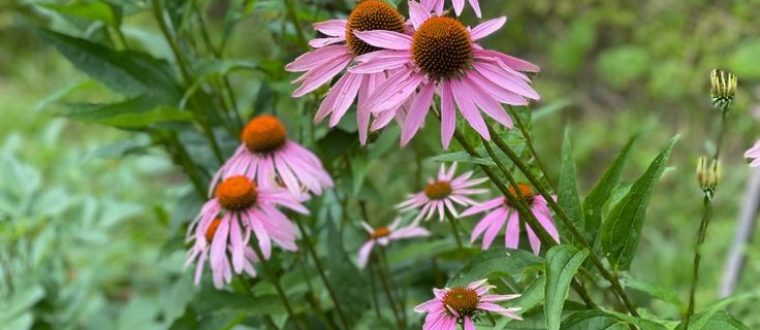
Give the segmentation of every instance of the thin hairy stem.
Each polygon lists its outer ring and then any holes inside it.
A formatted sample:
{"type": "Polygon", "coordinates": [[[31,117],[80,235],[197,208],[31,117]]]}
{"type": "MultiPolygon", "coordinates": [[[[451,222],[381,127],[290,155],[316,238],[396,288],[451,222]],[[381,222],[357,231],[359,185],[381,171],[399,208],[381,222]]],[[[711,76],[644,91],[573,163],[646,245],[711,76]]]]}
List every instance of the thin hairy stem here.
{"type": "Polygon", "coordinates": [[[302,236],[305,241],[305,245],[311,256],[322,281],[325,286],[332,301],[336,312],[338,315],[344,328],[348,330],[348,323],[336,295],[333,287],[327,277],[323,267],[314,248],[311,243],[307,232],[304,227],[300,218],[296,218],[296,223],[302,236]]]}
{"type": "Polygon", "coordinates": [[[691,317],[694,313],[695,305],[695,294],[699,276],[699,269],[701,258],[701,249],[706,237],[707,228],[709,224],[711,216],[711,200],[708,194],[705,194],[703,201],[703,213],[698,232],[698,238],[695,247],[695,251],[692,272],[692,279],[690,288],[688,308],[685,317],[684,325],[683,329],[688,329],[689,324],[691,317]]]}

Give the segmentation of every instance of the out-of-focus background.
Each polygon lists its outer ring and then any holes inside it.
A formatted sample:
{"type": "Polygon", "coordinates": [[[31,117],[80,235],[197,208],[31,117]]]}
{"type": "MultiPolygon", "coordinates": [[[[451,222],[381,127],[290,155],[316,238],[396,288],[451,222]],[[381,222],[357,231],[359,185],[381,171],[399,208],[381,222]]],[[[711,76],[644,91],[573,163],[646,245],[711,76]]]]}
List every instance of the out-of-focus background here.
{"type": "MultiPolygon", "coordinates": [[[[671,165],[653,198],[640,249],[631,272],[641,279],[676,292],[681,300],[685,299],[690,278],[691,254],[699,220],[701,194],[693,178],[697,157],[715,148],[706,141],[720,117],[710,106],[708,79],[711,68],[726,68],[739,76],[740,86],[725,142],[724,179],[718,190],[713,221],[704,251],[703,270],[697,298],[702,305],[714,301],[734,229],[749,170],[741,154],[760,137],[757,120],[760,115],[760,27],[756,22],[760,7],[758,0],[708,1],[645,0],[567,1],[540,0],[524,1],[483,0],[486,16],[508,15],[507,27],[486,41],[487,45],[538,63],[544,71],[534,80],[545,104],[553,105],[535,123],[535,141],[550,170],[557,172],[563,127],[571,126],[582,191],[586,191],[632,134],[641,133],[629,172],[641,173],[670,135],[681,134],[671,165]]],[[[0,0],[0,298],[0,329],[39,328],[164,329],[180,317],[196,291],[182,267],[184,251],[178,242],[166,243],[180,229],[170,226],[181,197],[190,189],[183,176],[158,150],[141,148],[150,141],[122,131],[52,117],[48,104],[72,94],[92,100],[108,98],[111,92],[78,71],[32,30],[37,21],[54,19],[23,1],[0,0]]],[[[267,58],[267,25],[274,17],[248,12],[229,48],[236,58],[267,58]]],[[[153,45],[156,56],[169,57],[149,17],[127,17],[124,27],[126,39],[153,45]]],[[[748,260],[737,293],[756,292],[760,269],[760,241],[747,248],[748,260]]],[[[756,300],[728,301],[732,314],[751,328],[760,328],[756,300]]],[[[651,307],[662,315],[678,316],[677,308],[654,300],[651,307]]],[[[68,29],[88,32],[74,21],[51,22],[68,29]]],[[[220,2],[206,6],[212,19],[220,2]]],[[[223,18],[209,23],[220,27],[223,18]]]]}

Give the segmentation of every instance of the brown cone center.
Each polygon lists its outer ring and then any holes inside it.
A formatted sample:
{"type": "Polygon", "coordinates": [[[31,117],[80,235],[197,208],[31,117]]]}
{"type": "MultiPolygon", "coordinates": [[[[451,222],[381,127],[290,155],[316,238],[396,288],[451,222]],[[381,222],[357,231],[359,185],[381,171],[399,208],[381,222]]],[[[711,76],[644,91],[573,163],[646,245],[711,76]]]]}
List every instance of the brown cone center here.
{"type": "Polygon", "coordinates": [[[269,153],[277,150],[283,146],[287,140],[287,132],[284,126],[276,117],[269,115],[261,115],[251,119],[241,133],[241,140],[252,153],[269,153]]]}
{"type": "Polygon", "coordinates": [[[449,290],[443,295],[443,303],[451,309],[457,312],[461,316],[471,315],[477,308],[480,299],[476,291],[472,289],[461,287],[457,287],[449,290]]]}
{"type": "Polygon", "coordinates": [[[434,79],[443,79],[457,76],[470,67],[473,57],[473,49],[469,31],[464,25],[454,18],[446,17],[433,17],[424,22],[415,33],[413,38],[412,53],[414,61],[420,69],[434,79]]]}
{"type": "Polygon", "coordinates": [[[217,187],[215,194],[216,197],[221,206],[227,210],[236,211],[247,209],[256,203],[257,199],[257,187],[251,180],[244,176],[234,176],[226,179],[217,187]]]}
{"type": "Polygon", "coordinates": [[[383,1],[377,0],[363,0],[354,9],[350,15],[346,27],[346,41],[347,45],[352,52],[354,56],[359,56],[379,49],[368,44],[361,40],[352,33],[355,31],[368,31],[379,30],[392,31],[400,33],[404,32],[405,19],[395,8],[383,1]]]}

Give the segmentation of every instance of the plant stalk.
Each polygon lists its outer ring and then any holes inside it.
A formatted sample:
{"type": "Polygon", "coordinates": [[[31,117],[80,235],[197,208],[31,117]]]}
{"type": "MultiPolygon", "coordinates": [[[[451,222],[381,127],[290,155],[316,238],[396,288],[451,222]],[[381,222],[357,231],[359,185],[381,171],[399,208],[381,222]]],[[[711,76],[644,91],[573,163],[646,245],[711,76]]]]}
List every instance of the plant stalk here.
{"type": "Polygon", "coordinates": [[[314,262],[321,279],[323,282],[333,303],[334,308],[340,319],[344,329],[349,329],[347,319],[344,314],[333,287],[328,279],[316,252],[310,241],[309,236],[302,223],[301,218],[296,218],[296,223],[302,236],[305,241],[305,244],[314,262]]]}
{"type": "Polygon", "coordinates": [[[711,218],[712,208],[711,200],[708,194],[706,193],[703,199],[703,214],[698,232],[698,238],[695,247],[695,252],[692,273],[692,279],[689,296],[689,302],[685,318],[683,329],[688,329],[689,324],[695,308],[695,294],[699,276],[699,269],[701,258],[701,248],[705,240],[708,226],[711,218]]]}
{"type": "Polygon", "coordinates": [[[255,253],[262,264],[262,266],[267,273],[270,278],[271,283],[273,284],[287,312],[290,317],[294,322],[295,327],[299,329],[303,329],[300,318],[297,317],[293,310],[285,292],[279,280],[278,276],[274,272],[269,266],[269,261],[265,260],[260,248],[256,243],[251,244],[255,253]]]}

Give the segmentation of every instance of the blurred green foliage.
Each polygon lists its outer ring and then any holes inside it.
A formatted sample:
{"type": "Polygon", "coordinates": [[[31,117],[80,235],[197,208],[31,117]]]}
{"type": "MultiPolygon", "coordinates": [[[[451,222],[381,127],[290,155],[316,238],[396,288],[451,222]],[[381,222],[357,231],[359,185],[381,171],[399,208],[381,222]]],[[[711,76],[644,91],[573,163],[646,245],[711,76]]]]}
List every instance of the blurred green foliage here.
{"type": "MultiPolygon", "coordinates": [[[[103,78],[112,83],[98,83],[78,71],[53,48],[61,36],[44,37],[32,27],[40,25],[112,47],[122,47],[122,39],[162,60],[147,67],[162,67],[174,61],[169,46],[160,37],[144,1],[0,1],[0,260],[0,325],[12,329],[79,328],[108,329],[223,328],[266,313],[282,313],[269,284],[255,283],[256,300],[193,287],[183,267],[182,225],[192,217],[198,202],[181,174],[154,145],[156,138],[50,117],[63,114],[90,122],[134,130],[132,117],[87,117],[90,109],[118,104],[150,104],[141,108],[156,113],[139,127],[184,120],[186,112],[153,108],[151,84],[163,74],[140,69],[146,80],[134,80],[131,73],[103,78]],[[200,324],[190,316],[192,312],[211,311],[200,324]],[[114,85],[127,93],[127,98],[108,89],[114,85]],[[114,27],[121,27],[124,36],[117,36],[114,27]]],[[[510,16],[508,26],[485,43],[543,66],[535,84],[545,100],[534,113],[534,140],[555,178],[560,173],[561,133],[569,124],[581,192],[584,197],[632,134],[642,134],[623,174],[624,186],[611,194],[620,199],[671,135],[682,134],[670,165],[653,194],[637,257],[626,282],[642,305],[664,318],[679,318],[690,279],[691,249],[698,225],[700,192],[692,175],[698,156],[715,148],[703,138],[717,120],[709,106],[708,73],[714,66],[731,70],[739,76],[740,88],[725,147],[725,179],[719,189],[714,220],[704,250],[703,273],[697,297],[700,311],[709,306],[727,306],[731,314],[750,328],[760,327],[755,279],[760,275],[760,242],[747,248],[750,257],[736,297],[724,302],[713,302],[748,172],[740,154],[757,138],[754,109],[759,102],[760,27],[756,23],[760,0],[717,1],[572,1],[535,0],[529,1],[484,1],[484,12],[510,16]]],[[[193,69],[204,83],[221,84],[219,78],[228,73],[245,117],[263,108],[276,112],[295,128],[310,127],[315,100],[297,101],[287,97],[292,89],[281,67],[301,50],[282,0],[196,2],[210,21],[213,43],[226,46],[229,60],[206,60],[193,69]]],[[[332,132],[321,126],[299,131],[299,138],[314,146],[343,177],[336,178],[343,191],[368,201],[372,221],[379,223],[393,218],[392,205],[420,184],[436,166],[429,158],[439,154],[436,123],[430,123],[406,152],[395,153],[397,130],[385,135],[369,147],[367,159],[353,159],[355,167],[346,172],[340,157],[357,149],[354,124],[346,121],[332,132]],[[399,175],[397,165],[422,163],[426,171],[414,170],[399,175]]],[[[452,262],[453,241],[438,240],[389,251],[398,279],[428,287],[427,279],[405,278],[407,269],[449,274],[459,270],[452,262]],[[439,254],[444,256],[431,264],[414,263],[439,254]]],[[[346,14],[351,1],[299,1],[296,14],[306,22],[346,14]],[[315,2],[325,11],[313,11],[315,2]]],[[[307,284],[319,286],[314,269],[307,265],[303,271],[284,270],[283,282],[294,284],[287,294],[307,297],[307,284]]],[[[324,219],[360,218],[357,209],[348,214],[336,205],[346,198],[335,193],[324,196],[316,224],[330,223],[324,219]]],[[[573,315],[579,330],[585,322],[619,322],[618,314],[573,315]]],[[[354,251],[364,238],[356,231],[340,227],[345,249],[354,251]]],[[[170,19],[178,26],[183,26],[183,1],[169,1],[170,19]]],[[[361,323],[369,329],[389,326],[366,315],[361,323]]],[[[409,300],[420,301],[430,292],[417,289],[406,293],[409,300]]],[[[200,147],[193,153],[205,156],[199,162],[213,165],[211,152],[200,147]]],[[[322,229],[320,240],[336,243],[335,232],[322,229]]],[[[339,250],[319,245],[330,261],[347,257],[326,252],[339,250]]],[[[346,262],[336,262],[329,267],[349,275],[346,262]]],[[[116,62],[90,63],[83,71],[111,65],[116,62]]],[[[143,58],[130,55],[131,68],[141,67],[143,58]]],[[[330,303],[327,296],[309,298],[323,305],[330,303]]],[[[84,55],[58,48],[68,58],[84,55]]],[[[204,54],[189,55],[212,58],[213,49],[204,49],[204,54]]],[[[158,97],[187,98],[162,91],[158,97]]],[[[188,29],[179,32],[196,36],[204,32],[188,29]]],[[[199,136],[190,134],[178,138],[191,142],[199,136]]],[[[720,314],[723,322],[732,323],[732,316],[720,314]]],[[[432,284],[445,285],[445,277],[432,284]]]]}

